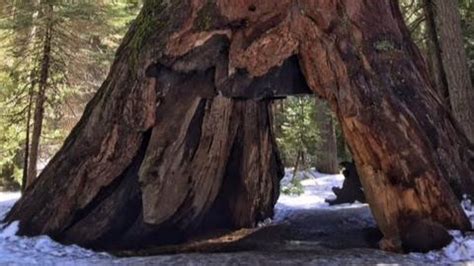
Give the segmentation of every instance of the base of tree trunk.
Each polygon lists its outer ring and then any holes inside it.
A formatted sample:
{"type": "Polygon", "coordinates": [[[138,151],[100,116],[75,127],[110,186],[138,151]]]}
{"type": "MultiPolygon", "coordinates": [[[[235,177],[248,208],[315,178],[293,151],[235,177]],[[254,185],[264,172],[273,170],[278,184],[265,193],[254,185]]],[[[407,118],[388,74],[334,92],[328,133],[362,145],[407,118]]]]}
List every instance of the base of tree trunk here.
{"type": "MultiPolygon", "coordinates": [[[[22,197],[6,220],[21,220],[20,234],[32,235],[39,234],[48,234],[62,243],[72,243],[97,249],[116,250],[142,248],[149,246],[180,243],[196,235],[220,229],[234,229],[256,226],[257,222],[273,216],[273,208],[279,196],[279,182],[284,173],[274,141],[271,120],[270,105],[268,101],[234,100],[218,97],[213,99],[193,98],[182,109],[167,105],[166,100],[156,110],[166,118],[174,117],[157,123],[154,128],[144,133],[137,152],[125,170],[104,187],[82,208],[77,207],[69,209],[71,219],[57,224],[58,210],[53,209],[54,204],[69,200],[61,190],[49,190],[47,197],[38,198],[35,189],[43,190],[42,186],[36,185],[22,197]],[[39,211],[35,206],[42,206],[49,212],[39,211]],[[53,204],[46,201],[50,197],[55,198],[53,204]],[[25,208],[34,208],[29,213],[25,208]]],[[[55,157],[48,168],[61,165],[55,157]]],[[[42,179],[52,178],[56,176],[42,176],[42,179]]],[[[61,169],[47,169],[46,173],[61,169]]]]}

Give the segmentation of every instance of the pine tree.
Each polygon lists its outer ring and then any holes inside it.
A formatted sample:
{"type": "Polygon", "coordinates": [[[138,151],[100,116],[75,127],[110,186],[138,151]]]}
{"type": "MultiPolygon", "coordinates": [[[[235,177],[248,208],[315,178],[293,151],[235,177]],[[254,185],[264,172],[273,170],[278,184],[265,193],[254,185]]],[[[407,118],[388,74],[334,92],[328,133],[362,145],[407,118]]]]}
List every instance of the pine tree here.
{"type": "Polygon", "coordinates": [[[36,176],[37,162],[41,153],[44,160],[49,157],[78,118],[85,102],[89,99],[104,78],[111,61],[113,53],[130,19],[139,7],[138,1],[70,1],[48,0],[22,0],[20,1],[4,1],[1,20],[0,35],[4,38],[5,55],[12,62],[3,71],[9,74],[15,85],[11,95],[6,95],[6,108],[13,106],[21,106],[21,111],[14,114],[16,121],[26,119],[24,182],[30,184],[36,176]],[[49,136],[42,145],[42,152],[40,148],[40,138],[45,135],[49,136]],[[56,128],[63,128],[62,132],[56,128]]]}
{"type": "Polygon", "coordinates": [[[316,160],[316,149],[319,138],[319,130],[315,121],[315,114],[314,97],[305,96],[299,97],[290,97],[284,101],[282,109],[276,119],[279,128],[277,136],[277,142],[282,153],[282,157],[286,166],[290,166],[294,168],[294,173],[313,165],[316,160]]]}

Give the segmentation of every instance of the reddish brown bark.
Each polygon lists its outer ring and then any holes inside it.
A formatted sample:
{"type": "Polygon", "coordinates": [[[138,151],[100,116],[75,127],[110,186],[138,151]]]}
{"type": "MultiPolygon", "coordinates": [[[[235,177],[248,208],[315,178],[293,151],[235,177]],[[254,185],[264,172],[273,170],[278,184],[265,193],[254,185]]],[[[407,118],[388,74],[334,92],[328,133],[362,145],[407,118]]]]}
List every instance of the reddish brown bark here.
{"type": "Polygon", "coordinates": [[[204,224],[228,227],[249,226],[270,215],[277,196],[280,164],[273,140],[267,99],[280,95],[295,94],[311,89],[327,100],[338,118],[355,159],[368,201],[385,238],[382,247],[398,251],[412,226],[427,223],[465,230],[470,229],[470,224],[449,186],[448,180],[459,193],[473,191],[472,183],[458,183],[456,176],[474,176],[474,150],[430,86],[423,62],[405,27],[396,2],[387,0],[365,1],[310,0],[306,1],[224,0],[190,0],[186,1],[148,1],[122,44],[108,78],[63,147],[33,186],[8,214],[7,221],[20,220],[21,233],[30,235],[45,233],[63,241],[108,248],[138,247],[183,240],[204,224]]]}

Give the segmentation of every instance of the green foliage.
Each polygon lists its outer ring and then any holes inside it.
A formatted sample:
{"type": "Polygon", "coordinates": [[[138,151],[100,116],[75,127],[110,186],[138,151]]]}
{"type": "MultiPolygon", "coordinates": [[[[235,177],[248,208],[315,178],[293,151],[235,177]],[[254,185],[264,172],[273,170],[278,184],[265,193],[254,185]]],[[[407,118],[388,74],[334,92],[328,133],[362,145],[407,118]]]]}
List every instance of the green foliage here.
{"type": "Polygon", "coordinates": [[[319,137],[319,132],[315,120],[315,104],[314,97],[306,96],[308,97],[290,97],[282,103],[280,109],[275,115],[277,137],[276,137],[281,153],[285,165],[290,166],[295,166],[299,152],[304,154],[302,162],[300,164],[301,167],[309,167],[315,160],[315,150],[319,137]]]}
{"type": "Polygon", "coordinates": [[[385,52],[392,51],[396,49],[395,45],[389,40],[380,40],[373,45],[375,46],[374,48],[378,51],[385,52]]]}
{"type": "Polygon", "coordinates": [[[468,58],[468,61],[471,73],[471,78],[474,79],[474,1],[470,0],[459,0],[460,7],[462,23],[463,35],[465,43],[465,46],[468,58]]]}
{"type": "Polygon", "coordinates": [[[159,23],[152,18],[156,17],[152,15],[152,13],[159,12],[163,11],[166,6],[166,1],[160,0],[156,0],[152,1],[146,1],[144,7],[140,13],[135,20],[135,31],[133,37],[128,45],[132,48],[131,63],[131,68],[135,68],[135,66],[138,60],[138,56],[139,52],[143,47],[146,42],[147,38],[149,38],[159,25],[156,25],[159,23]]]}
{"type": "Polygon", "coordinates": [[[298,196],[304,193],[304,188],[299,179],[295,178],[293,178],[290,183],[289,183],[281,188],[281,192],[286,195],[289,195],[298,196]]]}
{"type": "Polygon", "coordinates": [[[207,0],[204,6],[198,13],[197,21],[196,24],[196,28],[200,31],[209,31],[212,27],[214,22],[213,20],[214,18],[213,13],[214,15],[213,9],[214,5],[212,1],[207,0]]]}
{"type": "Polygon", "coordinates": [[[425,41],[426,35],[425,19],[423,7],[423,0],[400,0],[400,6],[409,30],[414,41],[420,49],[426,49],[425,41]]]}
{"type": "MultiPolygon", "coordinates": [[[[423,6],[423,0],[401,0],[400,4],[405,20],[411,33],[411,35],[417,45],[422,51],[426,52],[427,47],[426,43],[427,37],[425,16],[423,6]]],[[[468,61],[471,72],[471,77],[474,77],[474,1],[470,0],[459,0],[459,11],[460,9],[462,27],[466,50],[468,57],[468,61]]]]}
{"type": "MultiPolygon", "coordinates": [[[[273,106],[275,134],[277,142],[283,162],[286,167],[295,167],[297,159],[299,153],[303,155],[299,163],[299,171],[315,166],[317,159],[328,155],[324,152],[321,152],[318,148],[322,142],[319,125],[317,121],[317,108],[315,96],[307,96],[305,97],[291,97],[274,103],[273,106]]],[[[351,155],[347,148],[340,125],[337,122],[335,116],[333,120],[336,124],[337,152],[339,161],[346,161],[351,160],[351,155]]],[[[328,106],[324,105],[322,109],[330,115],[333,115],[328,106]]]]}
{"type": "Polygon", "coordinates": [[[104,80],[114,56],[115,51],[131,21],[136,15],[141,6],[141,1],[135,0],[68,1],[64,0],[1,0],[0,6],[0,67],[0,186],[2,186],[1,180],[11,179],[12,172],[16,181],[20,180],[26,131],[26,120],[31,91],[34,98],[37,90],[44,42],[48,25],[52,26],[51,55],[47,88],[44,122],[40,150],[40,164],[49,159],[61,145],[64,139],[79,118],[86,103],[104,80]],[[47,11],[52,5],[52,14],[47,11]]]}
{"type": "MultiPolygon", "coordinates": [[[[21,152],[21,146],[25,136],[25,128],[23,123],[21,123],[23,118],[21,115],[24,111],[22,105],[11,104],[17,102],[24,102],[22,96],[21,89],[8,74],[7,72],[0,70],[0,187],[8,187],[13,183],[18,183],[21,178],[21,160],[19,163],[18,156],[20,150],[21,152]]],[[[1,47],[0,50],[0,62],[4,62],[8,63],[9,60],[3,56],[5,48],[1,47]]]]}

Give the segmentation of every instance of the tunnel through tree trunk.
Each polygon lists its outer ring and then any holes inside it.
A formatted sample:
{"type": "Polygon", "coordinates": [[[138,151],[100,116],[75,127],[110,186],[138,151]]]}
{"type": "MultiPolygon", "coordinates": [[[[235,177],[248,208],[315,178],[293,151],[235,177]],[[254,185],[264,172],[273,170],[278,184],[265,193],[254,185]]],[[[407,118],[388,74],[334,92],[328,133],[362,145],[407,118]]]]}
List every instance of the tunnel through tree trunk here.
{"type": "MultiPolygon", "coordinates": [[[[254,225],[257,221],[270,216],[279,191],[278,182],[282,172],[272,133],[269,99],[286,95],[315,92],[328,101],[340,122],[358,168],[368,201],[385,238],[382,248],[399,251],[403,240],[413,225],[426,220],[448,228],[469,230],[470,224],[449,185],[459,194],[472,193],[474,173],[474,149],[430,86],[424,64],[403,23],[396,1],[264,0],[190,0],[186,1],[145,1],[143,9],[124,39],[108,78],[87,108],[84,115],[56,156],[6,217],[6,221],[20,220],[20,233],[28,235],[47,234],[63,242],[108,249],[136,248],[182,241],[200,231],[219,227],[234,228],[254,225]]],[[[429,237],[425,231],[419,237],[429,237]]]]}

